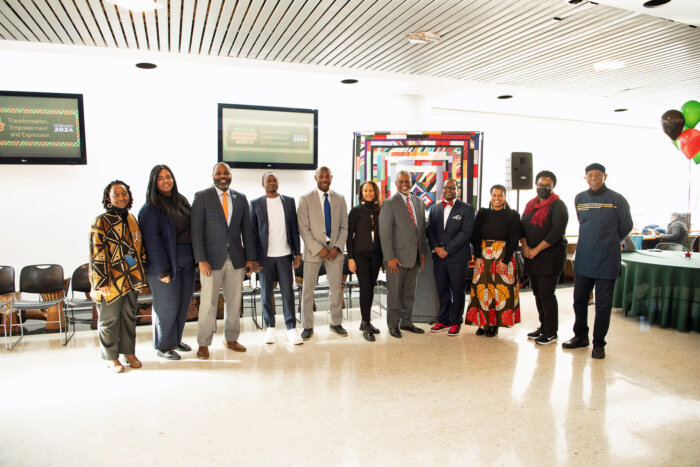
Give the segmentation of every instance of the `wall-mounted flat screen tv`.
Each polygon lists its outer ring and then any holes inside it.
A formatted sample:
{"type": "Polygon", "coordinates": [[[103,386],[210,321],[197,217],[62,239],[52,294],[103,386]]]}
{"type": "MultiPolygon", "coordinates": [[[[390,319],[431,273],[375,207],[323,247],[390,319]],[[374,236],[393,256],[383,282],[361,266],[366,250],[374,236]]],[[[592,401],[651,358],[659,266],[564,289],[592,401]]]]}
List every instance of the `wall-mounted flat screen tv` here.
{"type": "Polygon", "coordinates": [[[81,94],[68,94],[0,91],[0,164],[86,164],[85,132],[83,106],[83,98],[81,94]]]}
{"type": "Polygon", "coordinates": [[[318,110],[307,109],[227,104],[218,104],[218,161],[228,163],[231,167],[240,168],[297,169],[305,170],[317,168],[318,155],[317,146],[318,110]]]}

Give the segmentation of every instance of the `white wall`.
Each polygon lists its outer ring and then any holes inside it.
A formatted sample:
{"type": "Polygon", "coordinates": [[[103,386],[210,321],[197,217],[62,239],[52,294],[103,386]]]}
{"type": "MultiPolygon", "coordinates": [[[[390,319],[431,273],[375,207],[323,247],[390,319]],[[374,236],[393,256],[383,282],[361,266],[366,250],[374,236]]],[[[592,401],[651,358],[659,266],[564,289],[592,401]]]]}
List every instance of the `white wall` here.
{"type": "MultiPolygon", "coordinates": [[[[353,130],[415,128],[421,99],[382,95],[382,85],[372,86],[370,81],[358,86],[341,85],[339,76],[240,67],[227,60],[215,65],[204,60],[178,61],[167,55],[155,57],[160,68],[153,70],[140,70],[133,66],[138,60],[123,54],[111,54],[107,57],[85,55],[83,51],[68,48],[76,54],[0,50],[2,69],[0,88],[7,90],[80,93],[84,94],[85,130],[88,164],[84,166],[28,166],[0,165],[0,194],[4,224],[0,231],[0,263],[14,266],[17,270],[25,265],[39,263],[59,263],[68,273],[87,260],[89,227],[94,217],[104,211],[100,203],[104,186],[113,179],[121,179],[130,185],[135,199],[133,211],[137,213],[144,201],[147,179],[153,165],[166,162],[174,171],[180,191],[191,200],[195,192],[211,185],[211,168],[216,163],[217,140],[217,102],[319,108],[319,162],[334,170],[333,188],[349,196],[351,184],[353,130]]],[[[296,197],[316,186],[311,171],[281,171],[280,191],[296,197]]],[[[259,180],[264,170],[235,169],[232,187],[247,194],[250,199],[264,194],[259,180]]],[[[93,54],[107,51],[92,49],[93,54]]]]}
{"type": "MultiPolygon", "coordinates": [[[[652,223],[666,226],[672,211],[688,212],[689,186],[689,174],[694,177],[691,196],[691,211],[697,219],[697,204],[700,187],[698,181],[698,168],[678,151],[660,129],[597,124],[589,122],[535,118],[434,109],[432,124],[440,128],[477,128],[485,132],[484,156],[484,181],[482,193],[484,204],[488,202],[488,188],[497,183],[503,184],[505,179],[505,157],[513,151],[533,152],[534,173],[547,169],[555,173],[559,182],[554,191],[566,202],[570,217],[567,233],[576,234],[578,229],[573,202],[576,193],[588,189],[584,176],[584,168],[592,162],[603,163],[608,174],[607,186],[624,195],[630,204],[635,226],[643,227],[652,223]]],[[[524,208],[526,202],[535,196],[534,189],[520,192],[520,213],[524,208]]],[[[508,192],[508,202],[512,207],[516,207],[516,193],[508,192]]]]}
{"type": "MultiPolygon", "coordinates": [[[[570,205],[575,193],[585,188],[582,168],[593,160],[608,166],[610,186],[628,196],[634,213],[654,212],[664,224],[669,210],[684,210],[687,203],[687,166],[683,157],[665,141],[661,131],[459,112],[433,110],[424,97],[400,95],[401,83],[392,80],[362,79],[359,85],[349,86],[338,84],[346,74],[296,70],[266,64],[251,66],[236,60],[215,60],[162,55],[143,57],[97,49],[65,47],[42,47],[39,51],[11,49],[0,41],[1,88],[7,90],[83,93],[86,118],[87,166],[26,166],[0,165],[0,195],[3,224],[0,230],[0,264],[10,264],[18,270],[26,264],[59,263],[68,273],[87,260],[89,223],[103,210],[100,203],[103,187],[116,177],[130,183],[135,199],[134,212],[143,204],[148,174],[154,164],[166,163],[173,169],[181,192],[191,200],[194,192],[211,185],[211,168],[216,160],[217,128],[216,111],[218,102],[319,108],[319,163],[334,168],[333,188],[349,197],[351,180],[353,130],[480,130],[486,132],[484,169],[485,187],[503,181],[505,154],[520,150],[534,152],[535,169],[551,168],[560,179],[557,191],[570,205]],[[158,70],[135,69],[134,63],[145,60],[158,62],[158,70]]],[[[280,171],[281,192],[297,197],[314,186],[312,172],[280,171]]],[[[261,170],[234,170],[233,187],[253,198],[262,194],[260,183],[261,170]]],[[[522,207],[533,192],[523,193],[522,207]]]]}

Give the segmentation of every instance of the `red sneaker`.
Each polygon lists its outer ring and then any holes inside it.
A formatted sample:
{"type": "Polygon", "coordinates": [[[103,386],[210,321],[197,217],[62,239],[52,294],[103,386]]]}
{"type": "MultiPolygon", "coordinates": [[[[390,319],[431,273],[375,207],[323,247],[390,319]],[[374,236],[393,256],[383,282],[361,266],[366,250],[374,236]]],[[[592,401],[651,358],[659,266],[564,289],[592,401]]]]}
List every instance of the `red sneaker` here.
{"type": "Polygon", "coordinates": [[[453,337],[458,336],[460,332],[461,328],[461,325],[459,324],[455,325],[450,326],[448,333],[448,336],[453,337]]]}
{"type": "Polygon", "coordinates": [[[439,322],[435,324],[430,330],[431,333],[436,333],[444,331],[448,329],[448,326],[439,322]]]}

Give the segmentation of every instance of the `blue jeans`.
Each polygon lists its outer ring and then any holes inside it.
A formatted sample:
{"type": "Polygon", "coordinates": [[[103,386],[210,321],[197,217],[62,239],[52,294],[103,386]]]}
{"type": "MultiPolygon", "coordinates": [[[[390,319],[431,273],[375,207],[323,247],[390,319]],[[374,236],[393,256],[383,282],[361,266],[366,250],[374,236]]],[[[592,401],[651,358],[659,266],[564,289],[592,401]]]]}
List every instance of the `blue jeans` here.
{"type": "Polygon", "coordinates": [[[147,278],[153,297],[153,338],[154,348],[163,351],[171,350],[181,342],[191,299],[193,294],[195,278],[195,271],[193,251],[190,244],[176,244],[176,269],[174,277],[171,276],[169,283],[165,283],[158,279],[157,274],[149,274],[147,278]]]}
{"type": "Polygon", "coordinates": [[[283,302],[283,313],[287,330],[296,328],[296,320],[294,310],[293,272],[292,267],[292,255],[280,257],[269,257],[262,259],[260,264],[263,268],[260,274],[263,317],[266,328],[275,328],[275,309],[273,299],[273,292],[275,280],[278,279],[283,302]]]}

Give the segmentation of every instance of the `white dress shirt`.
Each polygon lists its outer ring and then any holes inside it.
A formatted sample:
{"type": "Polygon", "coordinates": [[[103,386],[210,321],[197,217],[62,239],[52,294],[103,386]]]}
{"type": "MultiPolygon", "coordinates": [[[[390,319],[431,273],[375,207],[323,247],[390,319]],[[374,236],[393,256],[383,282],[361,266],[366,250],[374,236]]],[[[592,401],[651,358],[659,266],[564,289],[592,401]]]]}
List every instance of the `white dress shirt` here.
{"type": "Polygon", "coordinates": [[[449,218],[452,208],[454,204],[454,199],[453,201],[453,205],[448,205],[443,207],[443,230],[446,226],[446,224],[449,218]]]}

